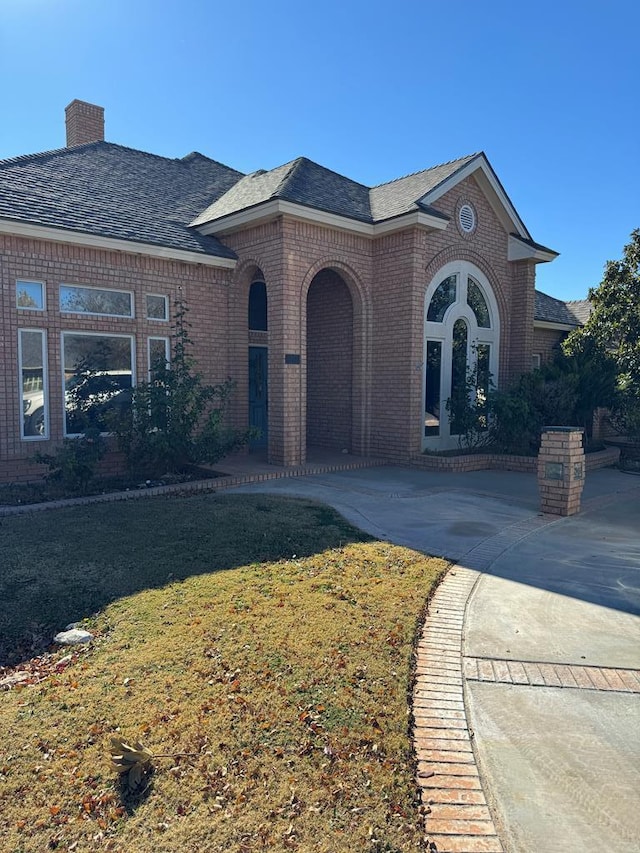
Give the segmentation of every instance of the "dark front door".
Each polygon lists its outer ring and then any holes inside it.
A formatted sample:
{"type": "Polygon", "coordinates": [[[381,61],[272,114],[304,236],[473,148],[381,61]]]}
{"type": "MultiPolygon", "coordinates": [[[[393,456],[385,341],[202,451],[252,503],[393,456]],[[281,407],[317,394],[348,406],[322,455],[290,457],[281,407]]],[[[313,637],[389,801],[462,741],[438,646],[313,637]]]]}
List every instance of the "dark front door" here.
{"type": "Polygon", "coordinates": [[[266,447],[268,442],[268,384],[267,379],[268,349],[264,347],[249,347],[249,425],[260,430],[259,436],[251,440],[250,446],[256,448],[266,447]]]}

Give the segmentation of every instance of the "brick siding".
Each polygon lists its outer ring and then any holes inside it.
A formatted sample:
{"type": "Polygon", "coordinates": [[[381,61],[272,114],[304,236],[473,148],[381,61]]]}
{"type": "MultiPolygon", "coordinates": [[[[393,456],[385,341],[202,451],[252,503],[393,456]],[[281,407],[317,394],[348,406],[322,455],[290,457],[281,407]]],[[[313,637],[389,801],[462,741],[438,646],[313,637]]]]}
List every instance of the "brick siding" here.
{"type": "Polygon", "coordinates": [[[533,335],[532,352],[540,354],[541,364],[551,361],[557,352],[562,341],[567,333],[550,329],[534,328],[533,335]]]}
{"type": "Polygon", "coordinates": [[[135,335],[137,376],[146,376],[147,337],[168,335],[170,324],[150,321],[144,317],[144,295],[150,292],[182,297],[190,308],[189,319],[199,367],[208,382],[231,377],[238,385],[231,403],[231,421],[240,428],[248,423],[248,346],[255,343],[269,347],[269,460],[276,465],[297,465],[305,461],[307,442],[405,462],[422,451],[424,360],[424,305],[426,288],[446,262],[461,260],[471,262],[483,272],[494,291],[500,319],[499,386],[530,367],[533,344],[534,264],[507,261],[508,234],[475,179],[470,176],[437,201],[438,209],[453,218],[445,231],[429,231],[416,227],[374,239],[285,216],[223,236],[223,242],[239,255],[235,271],[120,252],[10,237],[0,238],[0,285],[4,325],[0,348],[3,363],[9,366],[0,380],[0,481],[30,474],[26,461],[36,448],[49,449],[62,438],[63,404],[60,332],[77,330],[135,335]],[[43,328],[48,332],[51,441],[20,441],[19,436],[20,409],[17,382],[17,328],[43,328]],[[57,301],[60,282],[134,291],[135,319],[60,314],[57,301]],[[268,302],[268,332],[249,332],[247,318],[249,287],[258,277],[266,282],[268,302]],[[15,306],[15,279],[45,281],[48,309],[44,312],[18,310],[15,306]],[[457,229],[456,212],[463,202],[474,205],[478,225],[471,235],[457,229]]]}
{"type": "Polygon", "coordinates": [[[175,298],[183,298],[189,306],[188,320],[192,325],[190,331],[201,372],[208,382],[221,382],[229,373],[227,334],[229,271],[203,266],[136,255],[0,235],[0,306],[4,320],[0,342],[0,356],[6,368],[0,379],[0,482],[31,478],[43,470],[26,464],[37,450],[49,452],[60,443],[63,435],[63,400],[61,350],[61,332],[88,332],[134,336],[134,368],[138,379],[146,378],[148,368],[147,337],[170,337],[171,323],[146,319],[146,294],[162,294],[168,296],[170,316],[175,298]],[[20,328],[41,329],[47,332],[50,440],[21,440],[20,435],[21,404],[18,384],[18,333],[20,328]],[[120,318],[64,313],[59,310],[59,287],[62,283],[133,291],[135,305],[133,318],[120,318]],[[16,309],[16,279],[44,282],[46,303],[44,311],[16,309]]]}

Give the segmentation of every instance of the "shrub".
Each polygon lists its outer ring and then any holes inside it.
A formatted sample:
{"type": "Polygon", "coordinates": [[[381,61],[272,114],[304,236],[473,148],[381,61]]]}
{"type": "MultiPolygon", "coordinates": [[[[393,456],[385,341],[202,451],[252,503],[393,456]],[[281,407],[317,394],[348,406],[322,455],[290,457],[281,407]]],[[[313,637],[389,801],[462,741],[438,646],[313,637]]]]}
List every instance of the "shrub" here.
{"type": "Polygon", "coordinates": [[[95,476],[95,470],[98,462],[104,456],[106,449],[105,443],[98,430],[89,428],[81,435],[77,437],[64,439],[62,444],[53,454],[35,453],[34,462],[48,466],[49,470],[46,479],[60,484],[65,492],[80,494],[86,493],[95,476]]]}
{"type": "Polygon", "coordinates": [[[124,453],[128,468],[136,476],[155,477],[168,473],[178,473],[200,463],[214,463],[233,450],[245,444],[251,435],[251,431],[238,431],[225,426],[226,405],[236,384],[230,380],[214,385],[206,384],[197,369],[191,351],[193,344],[188,335],[187,308],[180,300],[175,302],[172,355],[170,364],[162,359],[151,365],[151,380],[134,386],[130,407],[114,413],[110,427],[117,437],[119,447],[124,453]]]}
{"type": "Polygon", "coordinates": [[[490,389],[485,401],[475,393],[478,383],[473,372],[469,373],[464,393],[447,401],[447,409],[458,427],[463,431],[459,438],[459,445],[468,449],[475,447],[489,445],[502,452],[529,455],[538,453],[541,431],[545,425],[584,427],[587,444],[591,441],[594,412],[596,408],[610,406],[615,397],[616,370],[614,362],[607,353],[597,346],[586,346],[570,355],[559,351],[553,360],[533,372],[522,374],[510,388],[502,391],[490,389]],[[482,429],[488,422],[488,429],[482,429]]]}

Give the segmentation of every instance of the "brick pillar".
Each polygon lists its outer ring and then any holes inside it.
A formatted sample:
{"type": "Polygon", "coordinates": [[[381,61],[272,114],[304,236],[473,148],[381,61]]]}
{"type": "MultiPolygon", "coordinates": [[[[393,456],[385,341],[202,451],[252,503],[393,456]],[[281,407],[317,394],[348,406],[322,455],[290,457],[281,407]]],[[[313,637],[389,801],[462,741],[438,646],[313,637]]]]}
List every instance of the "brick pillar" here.
{"type": "Polygon", "coordinates": [[[541,447],[538,457],[537,473],[542,513],[569,516],[579,512],[585,473],[584,451],[582,443],[583,429],[576,427],[543,427],[541,447]]]}

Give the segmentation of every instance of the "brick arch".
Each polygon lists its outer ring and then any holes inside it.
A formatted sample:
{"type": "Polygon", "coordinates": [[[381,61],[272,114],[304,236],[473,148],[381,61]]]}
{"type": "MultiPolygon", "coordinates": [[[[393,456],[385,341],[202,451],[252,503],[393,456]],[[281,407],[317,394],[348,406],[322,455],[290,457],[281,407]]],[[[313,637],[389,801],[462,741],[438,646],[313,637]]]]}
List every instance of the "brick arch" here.
{"type": "Polygon", "coordinates": [[[236,389],[230,400],[230,412],[234,425],[245,430],[250,420],[249,405],[249,346],[268,346],[268,332],[255,332],[249,330],[248,317],[249,295],[251,284],[258,279],[264,281],[267,289],[267,303],[268,307],[271,294],[270,281],[271,276],[259,257],[249,257],[242,260],[236,267],[228,293],[229,315],[229,373],[236,383],[236,389]]]}
{"type": "Polygon", "coordinates": [[[257,280],[263,280],[269,289],[269,285],[264,265],[256,258],[249,258],[242,261],[236,268],[234,272],[232,287],[238,291],[243,296],[248,296],[248,291],[251,284],[257,280]]]}
{"type": "Polygon", "coordinates": [[[345,449],[358,454],[368,454],[369,444],[370,352],[370,300],[361,280],[355,271],[345,263],[330,258],[317,262],[309,268],[301,283],[300,296],[300,330],[304,367],[301,373],[301,396],[307,403],[302,408],[302,435],[307,437],[307,443],[339,450],[345,449]],[[325,300],[319,289],[324,286],[325,300]]]}
{"type": "Polygon", "coordinates": [[[317,274],[326,269],[336,272],[343,280],[349,289],[354,305],[366,316],[370,316],[370,297],[358,273],[349,265],[344,262],[328,257],[315,262],[307,271],[302,281],[300,298],[301,316],[304,316],[305,308],[304,308],[309,289],[317,274]]]}

